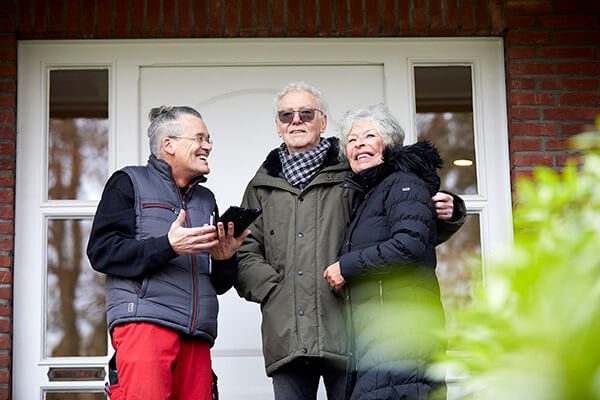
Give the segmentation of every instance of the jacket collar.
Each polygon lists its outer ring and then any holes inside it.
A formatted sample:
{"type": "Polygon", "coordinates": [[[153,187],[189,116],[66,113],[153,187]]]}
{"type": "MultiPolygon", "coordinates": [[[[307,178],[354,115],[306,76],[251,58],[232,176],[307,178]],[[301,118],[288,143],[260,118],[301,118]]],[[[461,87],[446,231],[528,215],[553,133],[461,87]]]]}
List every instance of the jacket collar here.
{"type": "MultiPolygon", "coordinates": [[[[174,180],[171,167],[167,162],[161,159],[156,158],[154,155],[150,155],[148,161],[148,166],[155,170],[162,178],[171,181],[175,183],[174,180]]],[[[206,182],[207,178],[203,175],[201,175],[189,181],[188,187],[193,186],[198,183],[206,182]]]]}
{"type": "Polygon", "coordinates": [[[389,145],[384,148],[383,155],[384,163],[375,166],[361,171],[346,179],[343,186],[352,188],[360,191],[366,193],[376,186],[388,176],[395,172],[407,172],[415,174],[424,181],[427,185],[432,196],[439,190],[440,180],[436,170],[442,166],[442,160],[436,148],[428,141],[422,141],[415,144],[406,146],[400,145],[389,145]]]}
{"type": "MultiPolygon", "coordinates": [[[[276,148],[269,153],[264,163],[264,167],[265,167],[268,175],[276,177],[282,175],[282,165],[278,154],[279,148],[276,148]]],[[[331,142],[331,145],[327,152],[323,161],[322,169],[329,166],[334,165],[339,162],[339,141],[336,137],[331,137],[327,139],[331,142]]]]}

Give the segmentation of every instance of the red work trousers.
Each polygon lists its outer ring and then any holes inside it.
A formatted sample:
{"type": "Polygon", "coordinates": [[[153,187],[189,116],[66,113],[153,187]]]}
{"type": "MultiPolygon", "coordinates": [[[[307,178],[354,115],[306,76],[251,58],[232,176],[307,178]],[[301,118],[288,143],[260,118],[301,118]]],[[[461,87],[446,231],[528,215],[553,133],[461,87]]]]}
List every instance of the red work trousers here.
{"type": "Polygon", "coordinates": [[[112,336],[112,343],[117,353],[116,359],[118,383],[109,387],[111,400],[180,400],[189,399],[212,400],[212,374],[209,344],[199,339],[181,339],[179,334],[169,329],[148,323],[131,323],[115,327],[112,336]]]}

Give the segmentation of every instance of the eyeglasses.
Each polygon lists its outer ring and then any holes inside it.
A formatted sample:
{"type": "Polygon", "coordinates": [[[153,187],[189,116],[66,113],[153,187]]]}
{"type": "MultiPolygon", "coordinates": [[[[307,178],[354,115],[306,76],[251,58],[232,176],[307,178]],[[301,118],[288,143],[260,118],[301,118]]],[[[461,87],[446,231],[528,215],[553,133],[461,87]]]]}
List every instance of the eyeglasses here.
{"type": "Polygon", "coordinates": [[[277,112],[279,120],[283,123],[287,124],[292,122],[296,113],[298,113],[299,117],[302,122],[306,122],[313,121],[315,117],[315,111],[319,111],[323,114],[321,110],[314,108],[307,108],[309,109],[293,110],[281,110],[277,112]]]}
{"type": "Polygon", "coordinates": [[[212,139],[208,138],[201,137],[197,137],[179,136],[171,135],[167,137],[169,138],[178,139],[187,139],[194,140],[200,143],[201,146],[205,142],[212,146],[214,144],[213,143],[212,139]]]}

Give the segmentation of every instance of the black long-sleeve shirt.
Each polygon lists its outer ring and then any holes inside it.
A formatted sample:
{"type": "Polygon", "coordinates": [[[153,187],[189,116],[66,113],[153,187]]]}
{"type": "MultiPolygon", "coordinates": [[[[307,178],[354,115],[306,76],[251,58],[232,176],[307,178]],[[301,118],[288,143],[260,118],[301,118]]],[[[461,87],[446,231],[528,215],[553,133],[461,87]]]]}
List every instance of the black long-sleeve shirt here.
{"type": "MultiPolygon", "coordinates": [[[[135,239],[135,202],[133,185],[128,175],[123,172],[117,172],[109,180],[106,185],[95,216],[88,244],[87,251],[88,256],[94,269],[105,274],[126,278],[139,279],[166,264],[171,259],[177,257],[168,240],[168,235],[143,239],[135,239]]],[[[227,260],[213,260],[211,280],[216,291],[220,294],[226,292],[234,283],[237,273],[237,260],[235,255],[227,260]]]]}

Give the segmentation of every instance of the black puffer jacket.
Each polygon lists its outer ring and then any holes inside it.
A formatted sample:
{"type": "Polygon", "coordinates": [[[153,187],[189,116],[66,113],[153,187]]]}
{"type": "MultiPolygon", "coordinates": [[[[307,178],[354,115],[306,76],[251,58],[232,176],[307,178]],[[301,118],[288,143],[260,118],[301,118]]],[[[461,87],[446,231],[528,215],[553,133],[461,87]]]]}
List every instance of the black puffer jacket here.
{"type": "Polygon", "coordinates": [[[444,390],[443,380],[430,377],[426,372],[431,356],[445,348],[438,335],[444,324],[444,315],[440,300],[440,293],[435,273],[436,215],[431,197],[438,191],[440,180],[435,170],[441,166],[441,160],[436,149],[426,141],[409,146],[390,146],[383,151],[384,163],[361,172],[346,180],[343,185],[362,194],[362,201],[358,206],[347,233],[340,261],[341,272],[346,280],[345,293],[350,341],[349,350],[347,399],[430,399],[435,388],[444,390]]]}

